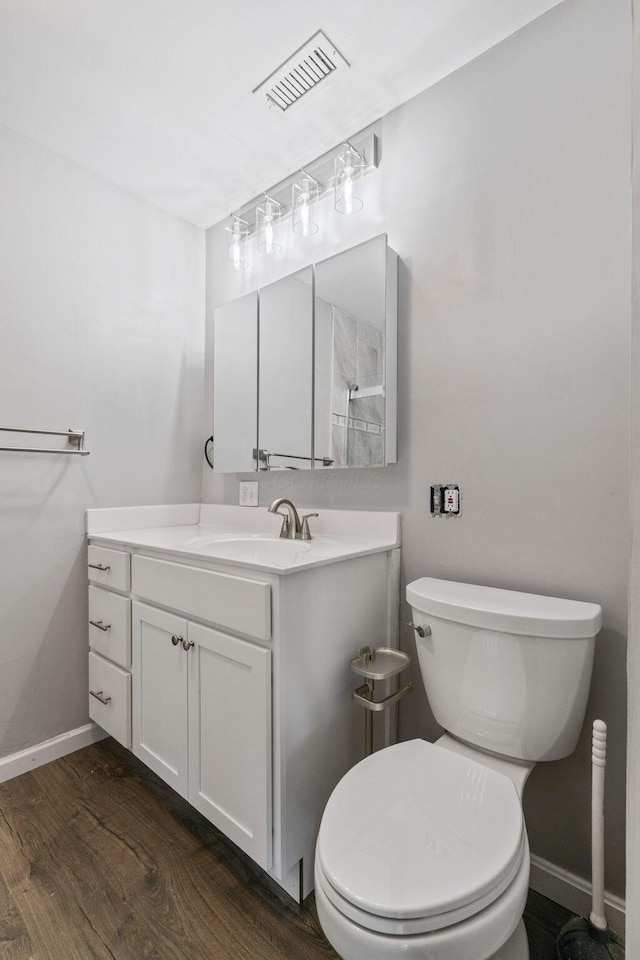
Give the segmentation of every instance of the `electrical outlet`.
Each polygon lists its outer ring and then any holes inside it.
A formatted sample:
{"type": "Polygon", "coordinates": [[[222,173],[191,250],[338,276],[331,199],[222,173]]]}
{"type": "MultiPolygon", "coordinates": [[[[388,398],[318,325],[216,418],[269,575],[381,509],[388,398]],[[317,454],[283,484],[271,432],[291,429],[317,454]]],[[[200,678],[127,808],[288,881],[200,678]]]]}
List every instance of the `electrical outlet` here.
{"type": "Polygon", "coordinates": [[[244,506],[258,506],[258,481],[254,481],[250,482],[239,482],[239,505],[244,506]]]}
{"type": "Polygon", "coordinates": [[[461,494],[459,486],[455,484],[436,484],[431,486],[430,497],[430,507],[432,516],[437,517],[456,517],[460,516],[461,510],[461,494]]]}
{"type": "Polygon", "coordinates": [[[444,513],[459,514],[459,488],[456,486],[448,486],[444,488],[444,501],[443,505],[444,513]]]}

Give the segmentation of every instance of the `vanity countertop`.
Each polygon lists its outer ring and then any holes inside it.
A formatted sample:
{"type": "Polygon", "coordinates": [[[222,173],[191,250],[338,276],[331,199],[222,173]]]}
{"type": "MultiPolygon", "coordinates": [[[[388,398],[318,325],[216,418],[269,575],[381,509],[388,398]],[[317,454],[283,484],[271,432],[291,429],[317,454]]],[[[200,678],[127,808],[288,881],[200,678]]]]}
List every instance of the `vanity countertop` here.
{"type": "Polygon", "coordinates": [[[185,559],[207,560],[282,575],[374,553],[389,551],[400,546],[400,514],[396,512],[331,510],[298,507],[299,515],[318,512],[319,516],[310,520],[312,539],[308,541],[283,539],[279,537],[282,520],[264,507],[253,508],[207,504],[189,504],[153,507],[113,508],[87,511],[87,533],[90,540],[108,545],[170,554],[185,559]]]}

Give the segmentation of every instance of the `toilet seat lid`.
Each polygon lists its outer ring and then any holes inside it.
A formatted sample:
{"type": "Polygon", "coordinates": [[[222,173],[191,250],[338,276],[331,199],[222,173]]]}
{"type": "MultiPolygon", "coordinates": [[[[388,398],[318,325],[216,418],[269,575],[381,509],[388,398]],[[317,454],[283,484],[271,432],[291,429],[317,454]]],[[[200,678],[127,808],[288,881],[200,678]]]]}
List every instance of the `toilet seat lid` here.
{"type": "Polygon", "coordinates": [[[388,918],[425,918],[453,911],[481,900],[483,906],[499,895],[517,870],[523,855],[524,827],[521,803],[511,779],[489,768],[421,739],[388,747],[357,764],[341,780],[329,800],[324,813],[318,839],[317,854],[325,877],[342,897],[365,912],[388,918]]]}

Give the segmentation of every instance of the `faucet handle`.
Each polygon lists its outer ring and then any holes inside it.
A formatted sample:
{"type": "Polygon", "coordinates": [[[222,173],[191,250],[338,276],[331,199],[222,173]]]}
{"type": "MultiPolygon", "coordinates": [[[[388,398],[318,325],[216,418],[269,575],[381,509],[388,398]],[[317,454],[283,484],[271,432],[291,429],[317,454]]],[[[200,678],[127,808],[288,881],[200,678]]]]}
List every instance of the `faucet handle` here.
{"type": "Polygon", "coordinates": [[[289,538],[290,528],[290,520],[288,515],[284,514],[280,514],[279,511],[276,511],[278,515],[282,517],[282,525],[280,533],[280,538],[289,538]]]}
{"type": "Polygon", "coordinates": [[[310,533],[308,522],[309,518],[317,517],[320,515],[317,513],[311,513],[306,515],[301,518],[301,527],[300,540],[308,540],[312,539],[311,532],[310,533]]]}

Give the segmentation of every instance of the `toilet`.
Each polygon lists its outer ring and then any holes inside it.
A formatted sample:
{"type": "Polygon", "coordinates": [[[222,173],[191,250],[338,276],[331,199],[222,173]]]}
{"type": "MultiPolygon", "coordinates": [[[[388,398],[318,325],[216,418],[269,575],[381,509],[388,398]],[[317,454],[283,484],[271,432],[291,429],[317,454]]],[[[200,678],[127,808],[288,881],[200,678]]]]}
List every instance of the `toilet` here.
{"type": "Polygon", "coordinates": [[[529,883],[529,850],[522,808],[523,789],[535,762],[562,758],[574,751],[583,721],[590,683],[595,639],[602,622],[599,605],[423,577],[407,586],[407,599],[412,609],[420,670],[433,715],[446,732],[435,744],[419,739],[392,745],[362,760],[339,781],[324,810],[316,847],[315,892],[319,920],[328,939],[343,960],[526,960],[529,954],[522,917],[529,883]]]}

